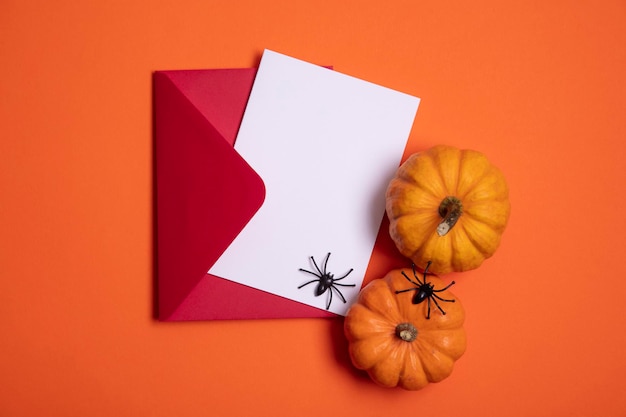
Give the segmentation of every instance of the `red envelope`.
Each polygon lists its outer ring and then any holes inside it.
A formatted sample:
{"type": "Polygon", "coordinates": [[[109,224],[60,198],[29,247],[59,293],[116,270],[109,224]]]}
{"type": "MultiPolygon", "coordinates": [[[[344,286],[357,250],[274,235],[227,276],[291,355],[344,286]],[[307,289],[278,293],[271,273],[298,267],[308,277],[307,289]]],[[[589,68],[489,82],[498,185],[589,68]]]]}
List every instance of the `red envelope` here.
{"type": "Polygon", "coordinates": [[[264,182],[233,148],[236,136],[256,73],[256,69],[217,69],[219,70],[161,71],[154,73],[154,92],[157,242],[158,318],[165,321],[189,320],[330,317],[335,314],[277,296],[208,274],[206,273],[262,205],[265,194],[264,182]]]}

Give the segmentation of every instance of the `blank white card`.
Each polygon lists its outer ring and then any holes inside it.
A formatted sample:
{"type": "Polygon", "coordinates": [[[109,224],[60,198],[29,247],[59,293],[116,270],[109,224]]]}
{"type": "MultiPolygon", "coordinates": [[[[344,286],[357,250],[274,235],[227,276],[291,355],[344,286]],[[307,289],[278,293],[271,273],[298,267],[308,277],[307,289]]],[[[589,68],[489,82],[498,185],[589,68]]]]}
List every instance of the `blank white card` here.
{"type": "Polygon", "coordinates": [[[328,311],[343,315],[358,296],[384,213],[386,186],[399,165],[419,104],[418,98],[271,51],[266,50],[263,55],[235,145],[237,151],[263,179],[266,189],[266,198],[260,209],[210,270],[212,274],[325,310],[333,297],[328,311]],[[353,269],[345,278],[335,284],[355,285],[330,287],[322,295],[316,296],[317,281],[298,289],[307,282],[317,280],[318,271],[309,257],[313,256],[318,268],[322,270],[327,253],[331,253],[325,271],[338,279],[353,269]]]}

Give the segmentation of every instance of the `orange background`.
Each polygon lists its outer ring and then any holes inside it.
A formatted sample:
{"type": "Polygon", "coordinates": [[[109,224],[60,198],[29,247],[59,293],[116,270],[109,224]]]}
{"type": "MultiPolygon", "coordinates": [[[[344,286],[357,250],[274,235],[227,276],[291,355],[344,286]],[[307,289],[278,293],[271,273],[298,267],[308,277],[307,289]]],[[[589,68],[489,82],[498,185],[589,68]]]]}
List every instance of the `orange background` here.
{"type": "MultiPolygon", "coordinates": [[[[555,416],[625,416],[626,332],[625,192],[626,130],[626,3],[619,1],[498,2],[381,1],[121,1],[93,2],[4,0],[0,4],[0,387],[0,416],[235,416],[242,415],[305,416],[379,416],[405,413],[434,416],[555,416]],[[441,143],[480,150],[504,171],[511,189],[512,216],[499,251],[478,270],[456,275],[455,294],[464,302],[469,347],[450,378],[416,393],[379,388],[349,363],[340,319],[162,323],[153,320],[153,261],[151,72],[164,69],[248,67],[256,64],[265,47],[418,96],[422,98],[407,154],[441,143]]],[[[372,266],[382,274],[391,265],[380,255],[372,266]]]]}

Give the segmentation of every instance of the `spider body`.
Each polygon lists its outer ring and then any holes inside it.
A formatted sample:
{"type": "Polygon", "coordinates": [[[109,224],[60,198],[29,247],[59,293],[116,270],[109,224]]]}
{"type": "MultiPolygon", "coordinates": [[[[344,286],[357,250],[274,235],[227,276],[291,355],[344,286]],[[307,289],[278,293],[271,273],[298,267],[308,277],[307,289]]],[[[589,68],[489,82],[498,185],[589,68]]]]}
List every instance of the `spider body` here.
{"type": "Polygon", "coordinates": [[[333,285],[334,279],[333,275],[331,274],[323,274],[320,278],[318,282],[318,284],[315,290],[315,296],[319,296],[321,295],[329,289],[333,285]]]}
{"type": "Polygon", "coordinates": [[[439,304],[438,301],[449,302],[455,302],[455,299],[445,299],[436,294],[442,292],[456,283],[453,281],[442,289],[434,290],[434,285],[427,281],[426,277],[428,272],[427,272],[431,263],[430,260],[427,264],[423,274],[423,282],[418,276],[415,269],[415,265],[412,265],[415,281],[408,277],[404,271],[402,271],[402,275],[410,282],[415,285],[415,287],[396,291],[396,294],[412,291],[416,291],[412,299],[412,304],[419,304],[427,300],[428,306],[426,319],[430,319],[431,305],[431,300],[444,316],[446,313],[439,304]]]}
{"type": "Polygon", "coordinates": [[[314,293],[316,297],[321,295],[328,291],[329,293],[328,301],[326,306],[326,310],[329,310],[333,297],[333,290],[337,293],[343,302],[347,303],[345,298],[337,286],[350,287],[355,287],[355,284],[345,284],[337,282],[347,277],[354,269],[350,269],[346,274],[336,279],[332,273],[327,272],[327,265],[330,253],[328,253],[321,269],[318,266],[313,256],[310,257],[311,260],[315,268],[316,272],[307,270],[300,268],[299,270],[318,277],[299,286],[298,290],[305,286],[313,283],[317,283],[314,293]]]}
{"type": "Polygon", "coordinates": [[[434,290],[434,286],[430,283],[426,283],[421,285],[417,288],[412,300],[412,304],[419,304],[427,299],[433,295],[434,290]]]}

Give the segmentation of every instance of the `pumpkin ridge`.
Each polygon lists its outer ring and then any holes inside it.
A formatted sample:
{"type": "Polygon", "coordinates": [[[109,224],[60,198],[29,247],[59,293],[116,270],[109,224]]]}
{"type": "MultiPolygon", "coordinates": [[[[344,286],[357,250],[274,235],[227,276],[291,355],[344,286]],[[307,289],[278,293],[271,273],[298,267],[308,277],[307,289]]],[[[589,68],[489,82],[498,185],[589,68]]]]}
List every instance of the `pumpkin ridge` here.
{"type": "MultiPolygon", "coordinates": [[[[493,171],[493,167],[487,167],[480,175],[473,178],[473,183],[479,183],[483,181],[493,171]]],[[[459,186],[460,184],[460,178],[467,175],[466,170],[471,169],[464,164],[465,160],[462,156],[459,160],[459,186]]],[[[471,193],[472,189],[471,187],[463,192],[457,186],[457,197],[463,201],[467,196],[467,195],[471,193]]],[[[465,156],[474,151],[467,150],[463,150],[461,155],[465,156]]]]}
{"type": "Polygon", "coordinates": [[[405,346],[401,346],[407,343],[402,341],[395,343],[394,342],[386,344],[381,352],[384,353],[379,361],[372,366],[367,372],[375,376],[375,380],[380,384],[384,386],[391,387],[397,386],[400,380],[400,374],[403,367],[403,363],[405,359],[405,346]]]}
{"type": "Polygon", "coordinates": [[[430,344],[429,342],[422,340],[417,347],[420,351],[420,355],[419,355],[423,369],[429,381],[438,382],[444,379],[450,375],[453,369],[454,359],[443,353],[436,347],[430,344]]]}
{"type": "Polygon", "coordinates": [[[432,380],[432,376],[429,373],[425,367],[424,361],[423,359],[426,355],[430,354],[430,350],[427,347],[427,343],[421,339],[415,343],[413,348],[415,349],[416,355],[419,359],[421,368],[429,381],[432,380]]]}
{"type": "Polygon", "coordinates": [[[421,207],[437,207],[440,203],[440,197],[434,193],[434,191],[420,184],[404,179],[399,178],[390,183],[386,192],[386,199],[393,198],[397,200],[403,201],[404,204],[399,204],[389,207],[389,214],[393,217],[399,217],[403,215],[410,214],[421,207]]]}
{"type": "MultiPolygon", "coordinates": [[[[435,184],[437,183],[431,181],[427,184],[431,187],[426,187],[427,183],[424,183],[415,178],[415,176],[411,174],[411,171],[415,169],[414,166],[416,166],[420,163],[425,166],[427,171],[436,172],[438,171],[434,161],[430,155],[428,155],[428,161],[414,162],[419,158],[416,156],[409,157],[409,159],[398,169],[396,178],[404,182],[406,187],[416,187],[422,190],[436,199],[439,199],[441,190],[437,190],[435,184]]],[[[443,184],[442,180],[439,184],[443,184]]]]}
{"type": "MultiPolygon", "coordinates": [[[[429,238],[424,243],[411,259],[424,259],[424,262],[431,261],[433,262],[429,270],[434,273],[446,273],[452,271],[448,268],[444,268],[445,265],[450,264],[454,251],[453,237],[459,232],[453,231],[445,236],[440,236],[433,232],[429,238]]],[[[416,263],[420,267],[425,269],[425,262],[423,265],[416,263]]]]}
{"type": "Polygon", "coordinates": [[[350,332],[348,336],[350,340],[360,340],[378,336],[385,335],[394,330],[392,325],[389,321],[389,319],[383,316],[376,311],[371,310],[364,305],[356,303],[351,309],[351,314],[345,319],[347,324],[350,328],[350,332]],[[367,326],[363,324],[367,322],[367,326]]]}
{"type": "Polygon", "coordinates": [[[509,190],[505,179],[501,171],[497,167],[491,166],[480,179],[475,181],[475,186],[469,189],[464,198],[470,202],[493,201],[503,201],[509,199],[509,190]]]}
{"type": "Polygon", "coordinates": [[[366,370],[368,371],[375,367],[382,360],[389,355],[389,347],[385,342],[388,340],[385,334],[365,339],[351,340],[349,348],[353,363],[358,369],[366,370]]]}
{"type": "Polygon", "coordinates": [[[463,201],[462,195],[461,197],[460,194],[459,187],[462,176],[462,165],[463,157],[466,153],[466,151],[461,149],[460,154],[457,163],[458,165],[456,173],[456,185],[455,187],[453,196],[457,198],[461,201],[461,205],[463,201]]]}
{"type": "Polygon", "coordinates": [[[461,149],[458,153],[458,156],[455,161],[456,162],[456,166],[455,185],[453,191],[453,196],[459,198],[462,203],[462,199],[459,195],[459,187],[462,176],[462,165],[463,157],[466,153],[466,150],[461,149]]]}
{"type": "Polygon", "coordinates": [[[433,339],[429,339],[428,336],[434,336],[441,331],[434,330],[429,332],[429,335],[421,339],[419,349],[421,349],[420,359],[422,360],[422,366],[430,381],[434,382],[438,382],[444,379],[452,373],[454,364],[463,354],[466,348],[466,344],[465,333],[461,325],[458,329],[442,331],[452,335],[457,333],[461,336],[453,341],[459,346],[457,352],[450,354],[439,345],[434,343],[433,339]],[[434,363],[429,361],[435,359],[434,363]]]}
{"type": "Polygon", "coordinates": [[[451,343],[447,344],[439,343],[437,346],[437,350],[451,359],[456,360],[460,358],[465,351],[465,344],[459,344],[460,340],[465,340],[466,336],[464,332],[462,333],[457,329],[442,329],[440,330],[432,330],[423,335],[422,342],[428,343],[431,347],[435,346],[433,340],[440,340],[447,338],[451,343]]]}
{"type": "MultiPolygon", "coordinates": [[[[493,252],[492,248],[487,247],[480,242],[474,234],[467,230],[468,221],[463,224],[462,230],[467,239],[472,245],[472,246],[478,250],[483,257],[483,260],[489,258],[493,252]]],[[[494,229],[492,226],[480,221],[480,220],[472,217],[472,221],[485,225],[489,230],[494,231],[494,229]]],[[[498,246],[500,240],[499,236],[496,236],[494,242],[494,246],[498,246]]]]}
{"type": "Polygon", "coordinates": [[[393,311],[396,313],[396,317],[390,318],[395,325],[401,322],[404,318],[395,291],[394,284],[392,279],[383,280],[386,284],[386,288],[393,302],[394,307],[393,311]]]}
{"type": "Polygon", "coordinates": [[[424,371],[419,355],[416,350],[416,348],[413,344],[406,350],[402,368],[400,373],[399,382],[402,387],[406,389],[420,389],[427,385],[429,381],[424,371]]]}
{"type": "Polygon", "coordinates": [[[407,280],[402,273],[403,272],[412,278],[412,269],[404,268],[401,269],[399,274],[388,278],[387,281],[391,291],[395,296],[397,310],[399,314],[399,320],[398,324],[404,322],[409,323],[416,328],[419,336],[419,329],[418,325],[414,319],[412,313],[414,305],[404,302],[403,297],[408,297],[410,300],[413,296],[413,292],[398,294],[395,292],[413,288],[413,284],[407,280]]]}
{"type": "Polygon", "coordinates": [[[475,242],[473,242],[465,226],[467,219],[464,222],[457,226],[458,228],[454,235],[454,246],[467,248],[462,252],[452,251],[450,261],[451,265],[453,265],[453,269],[459,271],[465,270],[474,266],[480,265],[486,256],[478,247],[475,242]]]}
{"type": "Polygon", "coordinates": [[[444,155],[452,150],[452,148],[442,145],[433,148],[429,156],[433,163],[434,169],[438,176],[437,180],[441,183],[443,188],[446,195],[442,196],[437,196],[441,199],[445,198],[446,196],[451,195],[455,192],[459,182],[449,187],[446,180],[446,176],[443,170],[450,168],[444,163],[442,163],[442,155],[444,155]]]}
{"type": "Polygon", "coordinates": [[[508,212],[510,209],[510,204],[507,197],[503,197],[505,198],[476,200],[466,204],[466,212],[470,218],[477,220],[491,227],[495,227],[491,224],[498,224],[501,222],[494,219],[493,214],[494,210],[496,213],[503,212],[507,213],[504,217],[508,220],[508,212]]]}
{"type": "Polygon", "coordinates": [[[397,312],[397,303],[395,298],[390,289],[388,284],[381,280],[373,280],[366,287],[362,289],[359,298],[359,303],[385,320],[393,322],[400,318],[393,312],[397,312]]]}
{"type": "MultiPolygon", "coordinates": [[[[405,239],[400,239],[396,245],[400,252],[408,258],[412,259],[416,252],[420,250],[430,239],[432,234],[435,233],[439,220],[424,210],[420,210],[399,217],[390,223],[390,232],[392,239],[397,240],[397,236],[405,236],[405,239]]],[[[418,265],[421,267],[424,265],[418,265]]]]}

